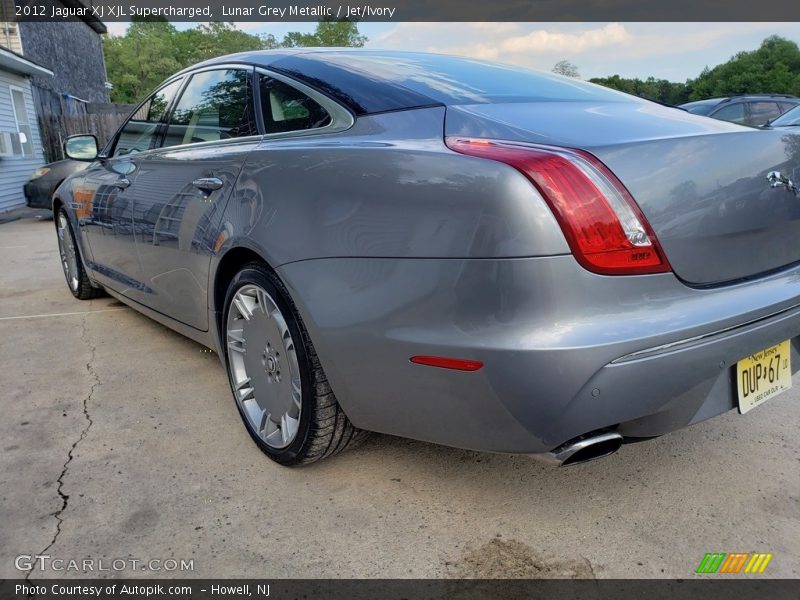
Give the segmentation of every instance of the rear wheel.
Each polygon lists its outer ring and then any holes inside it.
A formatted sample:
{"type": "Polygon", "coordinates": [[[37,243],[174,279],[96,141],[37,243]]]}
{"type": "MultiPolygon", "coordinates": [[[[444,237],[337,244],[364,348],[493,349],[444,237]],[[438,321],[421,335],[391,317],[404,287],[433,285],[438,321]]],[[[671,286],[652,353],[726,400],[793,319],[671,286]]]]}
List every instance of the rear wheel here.
{"type": "Polygon", "coordinates": [[[354,427],[339,406],[327,380],[310,339],[285,288],[277,277],[261,263],[249,263],[238,272],[228,288],[223,316],[227,371],[237,407],[250,435],[261,449],[276,462],[286,465],[306,464],[330,456],[356,444],[366,436],[365,432],[354,427]]]}
{"type": "Polygon", "coordinates": [[[70,291],[77,299],[92,299],[102,294],[102,290],[93,286],[83,266],[78,246],[67,215],[63,208],[58,208],[55,218],[58,240],[58,244],[62,267],[70,291]]]}

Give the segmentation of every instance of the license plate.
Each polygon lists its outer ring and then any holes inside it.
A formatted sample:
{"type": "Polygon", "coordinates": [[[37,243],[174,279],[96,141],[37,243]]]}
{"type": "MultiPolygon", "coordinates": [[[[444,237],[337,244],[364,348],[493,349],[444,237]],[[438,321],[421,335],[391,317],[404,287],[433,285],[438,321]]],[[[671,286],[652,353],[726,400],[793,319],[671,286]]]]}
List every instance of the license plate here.
{"type": "Polygon", "coordinates": [[[737,363],[737,385],[739,410],[742,415],[778,394],[791,388],[792,382],[790,359],[790,343],[788,340],[744,358],[737,363]]]}

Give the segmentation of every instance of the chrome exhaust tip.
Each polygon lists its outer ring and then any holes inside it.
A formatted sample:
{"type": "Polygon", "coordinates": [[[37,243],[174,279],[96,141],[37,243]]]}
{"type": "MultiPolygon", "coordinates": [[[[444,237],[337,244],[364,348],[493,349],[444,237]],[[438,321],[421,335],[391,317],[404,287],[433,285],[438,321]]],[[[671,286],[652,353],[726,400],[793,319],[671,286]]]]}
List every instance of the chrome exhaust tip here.
{"type": "Polygon", "coordinates": [[[536,456],[558,466],[569,466],[587,462],[608,456],[616,452],[623,443],[623,437],[614,431],[594,434],[587,434],[569,441],[550,452],[536,456]]]}

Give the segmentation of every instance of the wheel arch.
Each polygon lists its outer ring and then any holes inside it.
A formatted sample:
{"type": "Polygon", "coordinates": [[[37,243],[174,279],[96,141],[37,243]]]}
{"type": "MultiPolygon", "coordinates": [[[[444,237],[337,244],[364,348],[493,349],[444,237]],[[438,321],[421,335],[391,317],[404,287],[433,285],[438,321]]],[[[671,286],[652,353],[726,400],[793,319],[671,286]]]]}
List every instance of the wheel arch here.
{"type": "Polygon", "coordinates": [[[92,260],[91,250],[84,242],[83,236],[81,235],[80,224],[74,208],[69,201],[65,201],[59,196],[54,194],[51,200],[54,226],[57,228],[58,224],[57,214],[59,210],[63,209],[69,222],[70,222],[77,246],[80,252],[81,261],[94,285],[95,285],[92,277],[91,272],[88,268],[87,260],[92,260]]]}
{"type": "Polygon", "coordinates": [[[262,255],[250,248],[243,246],[231,247],[220,259],[215,269],[212,287],[212,310],[216,313],[220,314],[224,307],[224,301],[228,286],[235,275],[241,267],[249,262],[258,261],[263,263],[272,270],[272,268],[262,255]]]}
{"type": "Polygon", "coordinates": [[[280,280],[285,284],[265,253],[248,245],[234,245],[228,249],[219,257],[216,265],[213,269],[211,285],[209,287],[209,296],[210,307],[217,333],[221,336],[221,323],[227,289],[237,272],[246,264],[252,262],[260,262],[280,280]]]}

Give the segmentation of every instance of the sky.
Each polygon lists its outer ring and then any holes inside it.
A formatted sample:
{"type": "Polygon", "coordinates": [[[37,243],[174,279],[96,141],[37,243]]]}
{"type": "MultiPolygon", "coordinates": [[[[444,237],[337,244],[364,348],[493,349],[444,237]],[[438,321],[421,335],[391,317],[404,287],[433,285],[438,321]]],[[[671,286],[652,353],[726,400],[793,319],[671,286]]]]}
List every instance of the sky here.
{"type": "MultiPolygon", "coordinates": [[[[386,49],[407,49],[454,54],[549,70],[560,60],[565,59],[576,65],[583,79],[613,75],[644,78],[652,76],[673,81],[683,81],[697,76],[706,65],[711,67],[726,61],[740,50],[755,50],[766,36],[777,34],[800,43],[800,23],[491,23],[359,23],[360,32],[370,37],[366,47],[386,49]]],[[[244,22],[235,24],[247,32],[256,34],[273,33],[279,40],[287,31],[313,31],[316,23],[284,23],[244,22]]],[[[124,23],[106,23],[111,34],[122,34],[128,25],[124,23]]],[[[175,23],[181,30],[194,24],[175,23]]]]}

